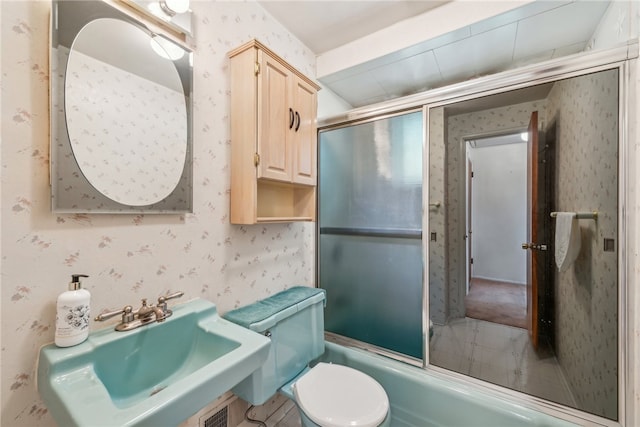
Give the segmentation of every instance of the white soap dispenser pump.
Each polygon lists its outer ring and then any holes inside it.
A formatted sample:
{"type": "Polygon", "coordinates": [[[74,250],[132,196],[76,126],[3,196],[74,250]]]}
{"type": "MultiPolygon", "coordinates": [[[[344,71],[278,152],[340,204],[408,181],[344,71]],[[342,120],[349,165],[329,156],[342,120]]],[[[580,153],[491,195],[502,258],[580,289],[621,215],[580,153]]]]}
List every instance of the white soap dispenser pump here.
{"type": "Polygon", "coordinates": [[[82,288],[80,277],[90,277],[83,274],[72,274],[72,280],[69,284],[69,290],[61,293],[57,299],[56,314],[55,344],[59,347],[69,347],[79,344],[87,339],[89,332],[90,306],[90,292],[82,288]]]}

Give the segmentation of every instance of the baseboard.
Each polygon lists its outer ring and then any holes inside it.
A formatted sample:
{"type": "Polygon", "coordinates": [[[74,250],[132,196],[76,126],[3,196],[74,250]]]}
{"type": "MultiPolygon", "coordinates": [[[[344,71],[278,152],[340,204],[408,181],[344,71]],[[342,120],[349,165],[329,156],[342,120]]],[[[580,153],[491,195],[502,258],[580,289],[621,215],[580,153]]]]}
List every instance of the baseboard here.
{"type": "Polygon", "coordinates": [[[498,283],[501,284],[508,284],[515,285],[526,286],[526,283],[522,282],[516,282],[500,279],[488,277],[479,276],[475,276],[470,279],[471,281],[476,280],[480,280],[498,283]]]}

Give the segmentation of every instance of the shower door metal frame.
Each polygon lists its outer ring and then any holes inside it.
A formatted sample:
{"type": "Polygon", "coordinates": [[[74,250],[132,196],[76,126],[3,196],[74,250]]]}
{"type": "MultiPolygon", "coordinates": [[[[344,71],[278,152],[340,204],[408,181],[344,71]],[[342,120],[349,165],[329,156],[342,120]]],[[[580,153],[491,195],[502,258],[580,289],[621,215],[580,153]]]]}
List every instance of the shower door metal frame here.
{"type": "MultiPolygon", "coordinates": [[[[423,238],[423,356],[422,367],[428,372],[501,397],[507,397],[511,400],[544,413],[575,423],[589,423],[608,426],[627,426],[627,422],[640,422],[640,418],[634,420],[634,396],[631,382],[627,380],[631,365],[632,345],[639,346],[632,334],[631,325],[634,301],[629,300],[631,285],[638,287],[640,283],[631,283],[634,279],[632,266],[628,261],[631,239],[627,238],[632,207],[627,206],[628,201],[638,201],[628,184],[632,181],[630,173],[637,173],[639,166],[630,158],[629,135],[640,136],[634,120],[638,112],[635,80],[640,72],[636,60],[639,55],[638,40],[632,40],[617,47],[567,56],[424,92],[352,110],[345,113],[319,121],[318,132],[400,114],[409,110],[422,108],[424,120],[423,173],[423,237],[428,229],[429,171],[429,109],[435,108],[458,102],[606,70],[618,69],[619,86],[618,197],[618,353],[618,420],[614,421],[589,413],[444,369],[429,364],[428,320],[429,316],[429,265],[428,261],[429,239],[423,238]]],[[[333,334],[328,334],[327,338],[349,345],[380,353],[411,364],[416,362],[380,348],[333,334]]],[[[316,250],[316,283],[318,283],[318,251],[316,250]]],[[[316,230],[316,249],[319,245],[319,226],[316,230]]]]}

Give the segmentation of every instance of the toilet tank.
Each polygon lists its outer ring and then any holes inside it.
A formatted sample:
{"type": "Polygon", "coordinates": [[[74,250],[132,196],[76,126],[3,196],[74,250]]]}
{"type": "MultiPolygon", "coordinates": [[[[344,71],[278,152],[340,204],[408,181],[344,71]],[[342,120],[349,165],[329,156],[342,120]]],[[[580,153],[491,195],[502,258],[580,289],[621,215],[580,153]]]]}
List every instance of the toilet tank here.
{"type": "Polygon", "coordinates": [[[254,405],[261,405],[277,392],[279,388],[288,382],[305,369],[310,362],[324,353],[324,323],[323,310],[325,298],[325,291],[321,289],[296,286],[249,305],[227,312],[223,317],[230,321],[270,337],[271,343],[269,355],[265,363],[256,371],[232,389],[235,394],[254,405]]]}

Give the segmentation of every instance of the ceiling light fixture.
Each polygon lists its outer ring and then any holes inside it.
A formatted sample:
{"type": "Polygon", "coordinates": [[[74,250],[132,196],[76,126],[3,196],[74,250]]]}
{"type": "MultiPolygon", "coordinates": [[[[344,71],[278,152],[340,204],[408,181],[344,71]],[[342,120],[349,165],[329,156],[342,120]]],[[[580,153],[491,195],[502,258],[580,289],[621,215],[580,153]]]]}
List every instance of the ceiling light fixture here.
{"type": "Polygon", "coordinates": [[[180,59],[184,55],[185,51],[179,46],[167,39],[159,35],[153,35],[150,40],[151,47],[155,53],[164,58],[174,61],[180,59]]]}
{"type": "Polygon", "coordinates": [[[171,16],[164,12],[161,8],[160,4],[157,2],[152,2],[147,5],[148,10],[152,13],[151,14],[160,19],[164,21],[168,22],[171,20],[171,16]]]}
{"type": "Polygon", "coordinates": [[[160,7],[164,13],[171,17],[177,14],[186,13],[189,9],[189,0],[160,0],[159,3],[160,7]]]}

